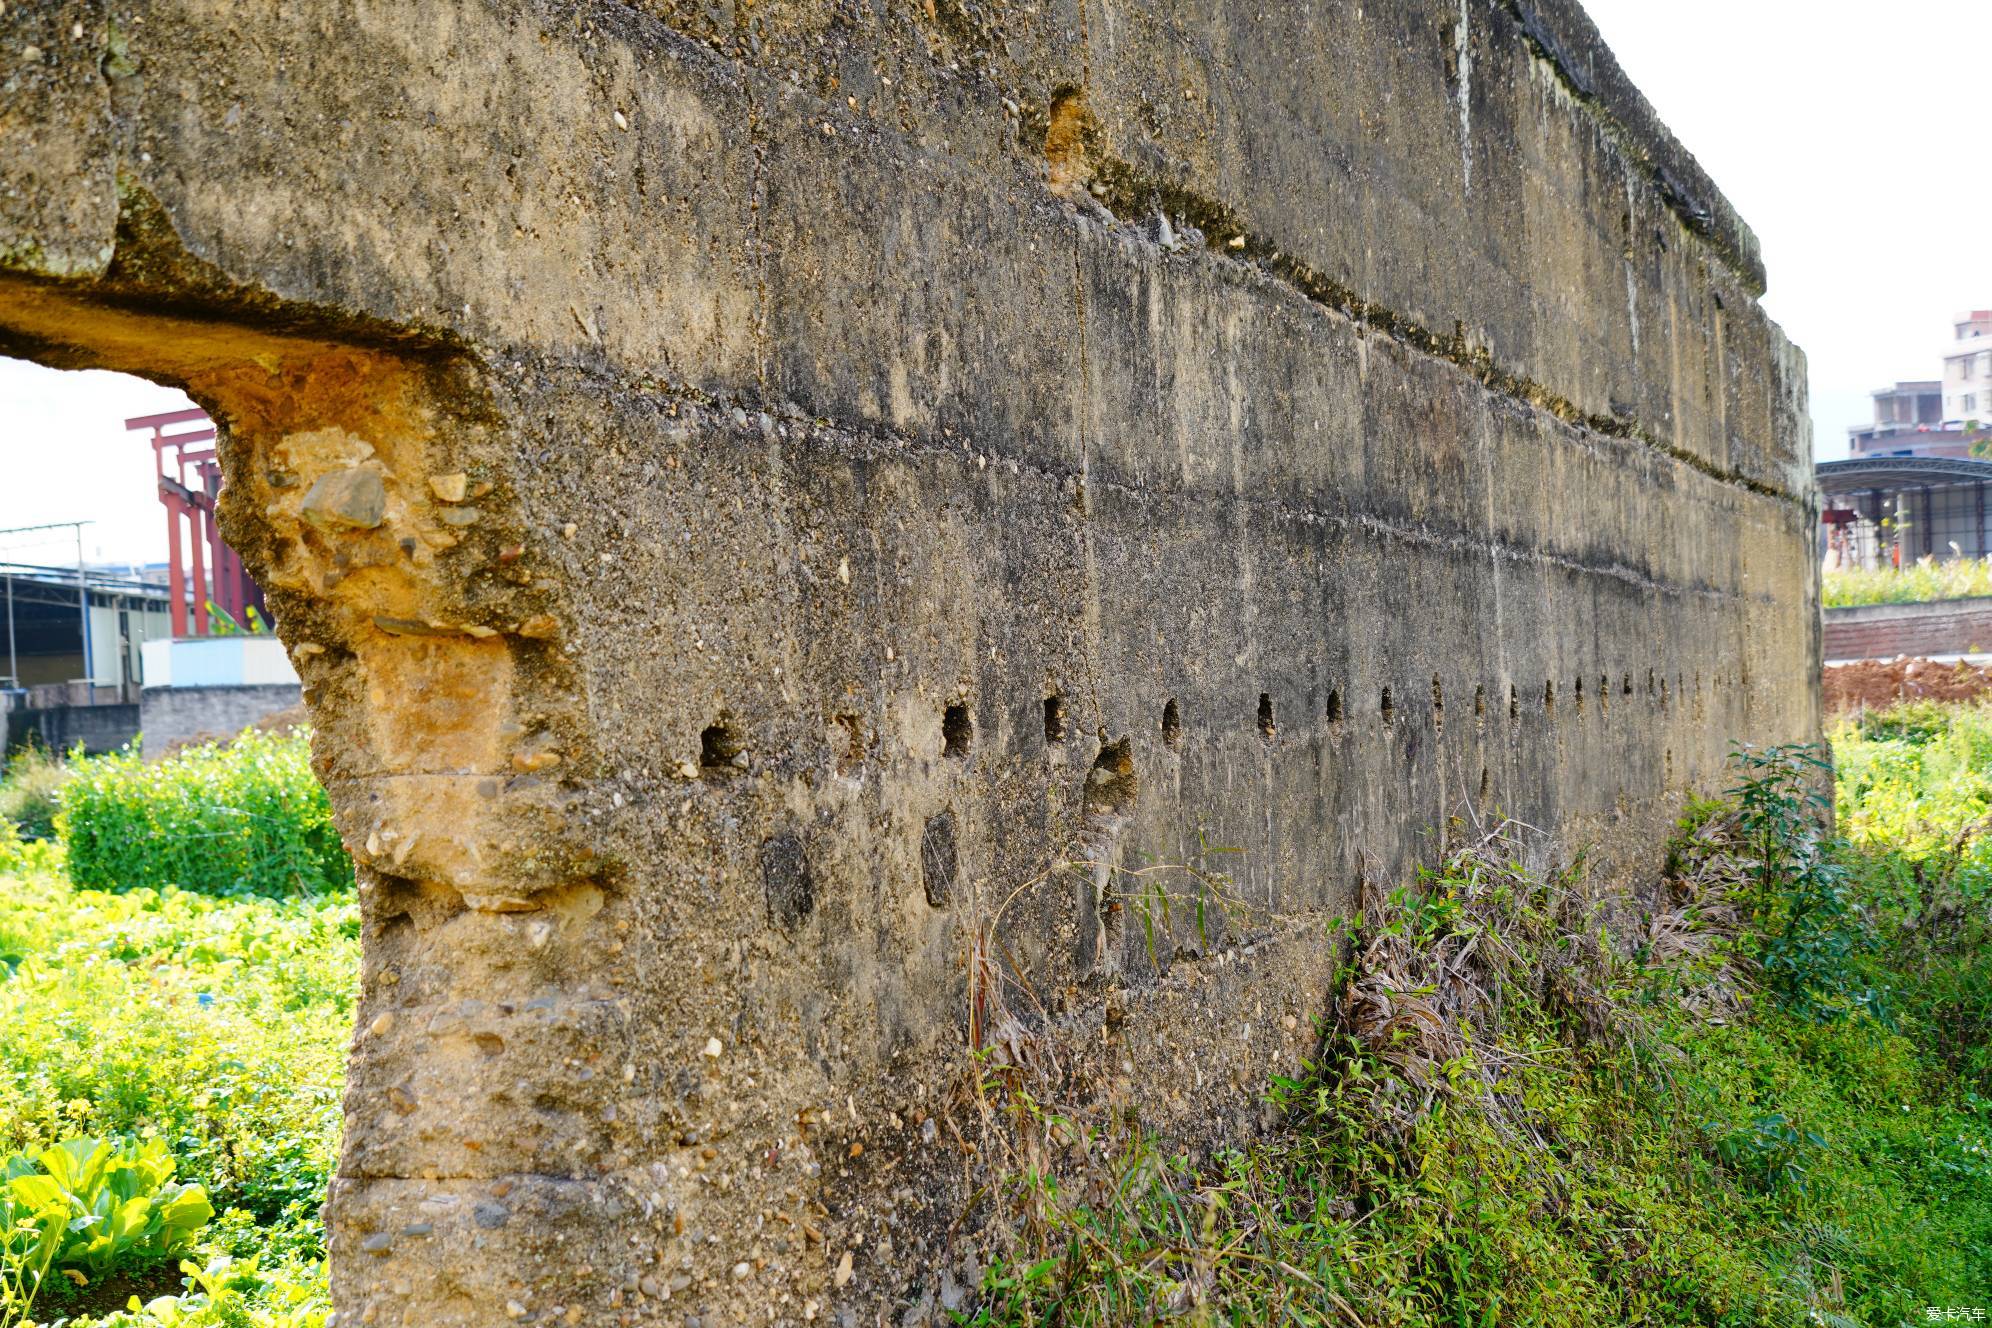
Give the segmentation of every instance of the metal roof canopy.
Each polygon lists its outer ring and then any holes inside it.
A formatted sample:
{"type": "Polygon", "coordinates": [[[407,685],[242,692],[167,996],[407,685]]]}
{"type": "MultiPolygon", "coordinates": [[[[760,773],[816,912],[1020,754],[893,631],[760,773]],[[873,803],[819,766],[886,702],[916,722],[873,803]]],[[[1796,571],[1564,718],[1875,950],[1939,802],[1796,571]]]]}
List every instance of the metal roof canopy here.
{"type": "Polygon", "coordinates": [[[1872,490],[1911,487],[1932,487],[1992,482],[1992,461],[1968,458],[1880,456],[1815,463],[1815,471],[1819,488],[1826,494],[1848,494],[1872,490]]]}

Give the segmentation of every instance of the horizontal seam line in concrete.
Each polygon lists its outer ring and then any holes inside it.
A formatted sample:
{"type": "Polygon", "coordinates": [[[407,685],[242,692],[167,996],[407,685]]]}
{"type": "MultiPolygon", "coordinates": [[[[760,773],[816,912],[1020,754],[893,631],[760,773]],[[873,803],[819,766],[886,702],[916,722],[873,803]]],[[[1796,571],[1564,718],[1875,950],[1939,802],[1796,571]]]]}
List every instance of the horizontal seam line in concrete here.
{"type": "MultiPolygon", "coordinates": [[[[1185,213],[1192,223],[1211,222],[1205,231],[1207,249],[1220,259],[1248,266],[1314,304],[1327,307],[1417,352],[1452,365],[1488,389],[1567,424],[1599,435],[1631,440],[1716,480],[1780,502],[1798,504],[1797,496],[1729,467],[1721,466],[1688,450],[1656,438],[1634,418],[1586,412],[1542,382],[1497,366],[1490,351],[1472,349],[1463,332],[1446,337],[1320,273],[1312,266],[1274,246],[1241,223],[1225,225],[1214,218],[1238,215],[1227,204],[1199,199],[1212,215],[1203,218],[1185,213]],[[1229,230],[1243,245],[1233,248],[1218,231],[1229,230]]],[[[1143,195],[1169,195],[1183,201],[1197,196],[1117,159],[1108,163],[1119,178],[1118,201],[1143,195]]]]}
{"type": "MultiPolygon", "coordinates": [[[[1454,365],[1487,387],[1568,423],[1601,435],[1632,440],[1716,480],[1788,504],[1801,505],[1801,497],[1654,437],[1633,418],[1585,413],[1569,399],[1532,379],[1495,367],[1490,353],[1473,353],[1462,336],[1446,338],[1324,276],[1252,234],[1229,205],[1203,197],[1135,167],[1115,156],[1101,163],[1133,185],[1134,197],[1173,196],[1192,201],[1233,223],[1223,228],[1245,240],[1244,253],[1226,248],[1227,238],[1204,226],[1207,249],[1217,257],[1252,267],[1316,304],[1325,305],[1416,350],[1454,365]]],[[[1558,60],[1525,30],[1522,37],[1554,71],[1573,99],[1593,115],[1639,168],[1674,215],[1750,286],[1756,285],[1745,266],[1707,230],[1685,216],[1632,134],[1596,97],[1582,93],[1558,60]]],[[[618,11],[660,32],[700,62],[739,69],[744,63],[714,52],[661,20],[619,0],[618,11]]],[[[1042,174],[1035,177],[1039,186],[1069,214],[1078,210],[1052,192],[1042,174]]],[[[1519,24],[1523,18],[1513,0],[1505,2],[1519,24]]],[[[814,99],[828,111],[834,104],[814,99]]]]}
{"type": "MultiPolygon", "coordinates": [[[[1777,602],[1769,593],[1753,596],[1712,586],[1666,582],[1619,562],[1592,564],[1571,556],[1494,539],[1480,540],[1460,532],[1451,534],[1406,525],[1367,513],[1335,513],[1283,501],[1229,492],[1212,497],[1253,510],[1269,511],[1301,521],[1362,529],[1417,546],[1455,552],[1477,552],[1521,566],[1547,566],[1580,574],[1610,578],[1643,590],[1708,600],[1769,604],[1777,602]]],[[[898,453],[919,452],[960,456],[936,440],[853,424],[812,415],[782,405],[735,398],[742,409],[763,412],[787,422],[825,429],[859,447],[868,439],[873,449],[898,453]]],[[[699,387],[645,375],[637,383],[660,394],[718,412],[727,410],[719,399],[699,387]]],[[[1041,478],[1074,479],[1079,472],[1058,470],[1026,458],[1004,457],[1010,463],[1041,478]]],[[[1101,490],[1138,498],[1152,498],[1152,491],[1095,475],[1090,482],[1101,490]]],[[[583,363],[568,359],[566,366],[575,374],[593,379],[599,375],[583,363]]]]}

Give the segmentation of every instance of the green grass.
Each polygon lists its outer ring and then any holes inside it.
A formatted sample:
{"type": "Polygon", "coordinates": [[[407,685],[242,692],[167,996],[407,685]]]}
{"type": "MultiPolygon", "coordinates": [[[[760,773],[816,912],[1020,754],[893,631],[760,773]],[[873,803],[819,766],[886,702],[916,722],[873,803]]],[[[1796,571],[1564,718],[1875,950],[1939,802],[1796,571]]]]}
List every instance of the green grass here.
{"type": "Polygon", "coordinates": [[[1623,920],[1617,945],[1597,946],[1603,916],[1584,907],[1581,881],[1524,871],[1519,841],[1489,842],[1346,924],[1354,948],[1320,1063],[1269,1086],[1285,1122],[1266,1143],[1199,1162],[1172,1154],[1139,1122],[1062,1112],[1016,1071],[991,1069],[988,1095],[1006,1115],[1012,1167],[991,1217],[1016,1233],[1013,1251],[989,1270],[975,1324],[1141,1324],[1181,1315],[1198,1323],[1419,1325],[1892,1325],[1923,1321],[1927,1307],[1992,1307],[1992,953],[1978,841],[1961,835],[1992,797],[1986,712],[1930,710],[1897,717],[1910,737],[1841,732],[1840,810],[1852,843],[1823,840],[1811,827],[1804,757],[1753,758],[1743,806],[1691,808],[1658,928],[1623,920]]]}
{"type": "MultiPolygon", "coordinates": [[[[77,1135],[126,1136],[163,1142],[177,1160],[179,1178],[204,1184],[219,1215],[192,1262],[212,1272],[218,1291],[113,1323],[313,1328],[330,1308],[324,1290],[319,1210],[337,1149],[343,1059],[357,987],[359,921],[351,890],[295,899],[219,898],[174,888],[117,892],[74,887],[65,876],[59,848],[29,845],[9,875],[0,864],[0,1142],[0,1153],[77,1135]]],[[[35,1310],[50,1319],[91,1290],[58,1285],[35,1310]]],[[[179,1273],[169,1268],[147,1296],[181,1291],[179,1273]]]]}
{"type": "Polygon", "coordinates": [[[1962,558],[1941,562],[1925,557],[1903,568],[1847,569],[1825,572],[1822,583],[1822,600],[1826,608],[1895,603],[1908,603],[1992,595],[1992,560],[1962,558]]]}

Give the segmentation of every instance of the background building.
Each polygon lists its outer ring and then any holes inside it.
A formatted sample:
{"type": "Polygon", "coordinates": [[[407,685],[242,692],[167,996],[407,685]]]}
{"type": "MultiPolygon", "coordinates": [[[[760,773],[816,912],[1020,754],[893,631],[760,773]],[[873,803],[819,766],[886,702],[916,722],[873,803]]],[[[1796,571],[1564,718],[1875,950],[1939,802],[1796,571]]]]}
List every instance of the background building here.
{"type": "Polygon", "coordinates": [[[148,756],[178,742],[227,735],[299,703],[299,683],[277,638],[261,631],[267,622],[263,596],[220,535],[214,513],[221,486],[214,425],[199,409],[127,419],[127,430],[147,433],[155,458],[158,496],[166,514],[166,560],[148,566],[86,567],[80,559],[71,568],[0,562],[0,723],[6,751],[30,742],[56,750],[105,751],[122,745],[144,730],[148,756]]]}
{"type": "Polygon", "coordinates": [[[1935,380],[1901,382],[1873,393],[1875,421],[1849,429],[1849,454],[1856,457],[1882,455],[1966,455],[1969,447],[1962,433],[1947,431],[1943,425],[1943,382],[1935,380]],[[1958,448],[1954,453],[1943,449],[1958,448]]]}
{"type": "Polygon", "coordinates": [[[1992,438],[1992,309],[1958,313],[1940,379],[1901,381],[1873,393],[1874,421],[1849,430],[1848,458],[1815,466],[1821,497],[1820,549],[1828,568],[1906,565],[1920,558],[1987,557],[1992,538],[1986,515],[1986,489],[1992,482],[1992,459],[1974,454],[1992,438]]]}
{"type": "Polygon", "coordinates": [[[1964,456],[1886,455],[1819,463],[1815,469],[1821,496],[1822,550],[1828,567],[1870,567],[1907,565],[1920,558],[1986,557],[1992,536],[1987,520],[1987,489],[1992,483],[1992,462],[1964,456]]]}
{"type": "Polygon", "coordinates": [[[1943,393],[1945,422],[1952,426],[1961,427],[1981,419],[1992,418],[1992,310],[1978,310],[1959,314],[1954,320],[1954,342],[1944,355],[1943,393]]]}

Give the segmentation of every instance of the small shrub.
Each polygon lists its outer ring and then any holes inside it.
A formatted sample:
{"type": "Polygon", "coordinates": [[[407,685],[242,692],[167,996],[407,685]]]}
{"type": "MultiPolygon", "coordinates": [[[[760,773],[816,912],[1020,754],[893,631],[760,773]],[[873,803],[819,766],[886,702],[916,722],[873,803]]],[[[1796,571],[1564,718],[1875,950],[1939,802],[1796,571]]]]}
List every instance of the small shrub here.
{"type": "Polygon", "coordinates": [[[209,744],[148,765],[131,749],[75,763],[75,774],[64,788],[57,824],[67,851],[70,876],[77,885],[114,889],[169,886],[218,894],[311,894],[348,885],[353,868],[332,825],[329,803],[310,766],[305,734],[273,735],[250,730],[226,746],[209,744]]]}
{"type": "Polygon", "coordinates": [[[47,839],[55,835],[54,819],[59,809],[61,788],[71,775],[70,766],[45,748],[32,746],[23,749],[8,759],[0,779],[0,823],[12,823],[24,838],[47,839]]]}
{"type": "Polygon", "coordinates": [[[1833,769],[1822,748],[1794,745],[1763,750],[1741,749],[1734,755],[1743,779],[1730,793],[1737,801],[1739,827],[1754,861],[1749,903],[1759,941],[1758,964],[1768,987],[1781,998],[1807,1013],[1826,1016],[1861,1009],[1886,1018],[1885,1004],[1858,959],[1874,948],[1866,916],[1853,897],[1850,872],[1837,845],[1826,839],[1822,827],[1831,806],[1821,789],[1833,769]]]}
{"type": "Polygon", "coordinates": [[[1829,1147],[1825,1138],[1815,1132],[1801,1129],[1782,1113],[1773,1113],[1738,1127],[1718,1132],[1713,1145],[1718,1158],[1747,1183],[1766,1192],[1804,1191],[1807,1180],[1809,1160],[1814,1153],[1829,1147]]]}

